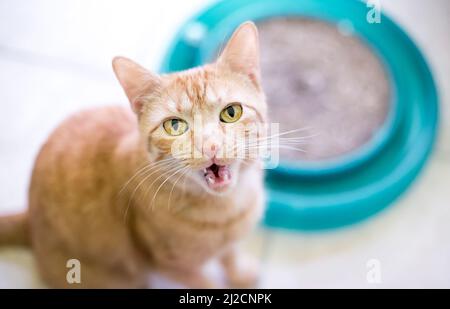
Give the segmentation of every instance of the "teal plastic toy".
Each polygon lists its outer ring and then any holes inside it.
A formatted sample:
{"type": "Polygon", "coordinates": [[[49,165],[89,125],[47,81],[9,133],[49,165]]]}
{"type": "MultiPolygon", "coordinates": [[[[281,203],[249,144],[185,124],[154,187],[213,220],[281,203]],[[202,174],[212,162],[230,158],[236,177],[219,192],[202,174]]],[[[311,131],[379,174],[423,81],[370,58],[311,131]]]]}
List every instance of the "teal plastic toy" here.
{"type": "Polygon", "coordinates": [[[382,13],[380,23],[368,23],[366,16],[371,8],[361,1],[307,0],[226,0],[215,3],[186,22],[174,39],[161,66],[162,72],[183,70],[207,62],[239,24],[247,20],[259,21],[264,19],[283,16],[292,16],[314,18],[337,24],[351,25],[356,35],[369,45],[383,62],[390,77],[391,89],[393,93],[390,113],[384,125],[370,142],[351,153],[333,160],[315,163],[283,162],[276,168],[267,171],[266,183],[268,194],[268,207],[265,218],[267,226],[306,230],[330,229],[354,223],[369,217],[393,203],[410,185],[425,164],[434,144],[438,122],[438,104],[436,87],[429,69],[421,53],[404,31],[382,13]]]}

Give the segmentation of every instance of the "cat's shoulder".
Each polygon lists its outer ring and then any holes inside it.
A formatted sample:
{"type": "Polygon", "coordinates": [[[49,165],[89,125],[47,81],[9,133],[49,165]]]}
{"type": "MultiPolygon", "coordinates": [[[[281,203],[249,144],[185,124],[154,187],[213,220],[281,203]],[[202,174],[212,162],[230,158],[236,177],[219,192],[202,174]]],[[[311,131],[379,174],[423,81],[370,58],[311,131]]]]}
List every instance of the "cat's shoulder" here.
{"type": "Polygon", "coordinates": [[[74,156],[79,159],[82,157],[96,157],[113,150],[126,137],[137,131],[137,121],[135,116],[128,108],[120,106],[103,106],[101,107],[89,108],[74,113],[61,122],[53,131],[42,146],[39,157],[53,157],[59,153],[67,158],[74,156]]]}
{"type": "Polygon", "coordinates": [[[84,109],[72,114],[63,121],[54,131],[51,138],[61,135],[70,135],[72,139],[78,136],[87,136],[94,139],[97,137],[102,139],[104,135],[108,135],[111,138],[126,134],[137,129],[137,120],[135,116],[129,108],[117,105],[111,105],[84,109]]]}

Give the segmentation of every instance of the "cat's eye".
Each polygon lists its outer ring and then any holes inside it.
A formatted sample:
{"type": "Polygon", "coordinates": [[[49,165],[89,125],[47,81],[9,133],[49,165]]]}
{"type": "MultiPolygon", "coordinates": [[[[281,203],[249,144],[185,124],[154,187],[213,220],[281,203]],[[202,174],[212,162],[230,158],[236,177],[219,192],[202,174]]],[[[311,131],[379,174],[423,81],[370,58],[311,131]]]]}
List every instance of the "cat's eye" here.
{"type": "Polygon", "coordinates": [[[229,105],[222,110],[220,114],[220,120],[223,122],[227,123],[231,123],[235,122],[241,118],[242,114],[242,105],[238,103],[234,103],[229,105]]]}
{"type": "Polygon", "coordinates": [[[163,126],[164,129],[169,135],[176,136],[182,135],[184,133],[188,130],[188,126],[187,122],[181,119],[177,118],[173,118],[168,120],[164,121],[163,126]]]}

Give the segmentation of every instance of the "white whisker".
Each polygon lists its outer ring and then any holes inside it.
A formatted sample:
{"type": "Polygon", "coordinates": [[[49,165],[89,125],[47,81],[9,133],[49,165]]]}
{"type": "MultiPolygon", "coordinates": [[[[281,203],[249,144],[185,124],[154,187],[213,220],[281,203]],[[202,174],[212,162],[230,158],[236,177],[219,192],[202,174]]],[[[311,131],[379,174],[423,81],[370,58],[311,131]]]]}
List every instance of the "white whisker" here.
{"type": "Polygon", "coordinates": [[[177,174],[181,171],[182,171],[187,168],[190,168],[187,166],[180,168],[173,173],[163,181],[157,189],[152,199],[150,204],[152,209],[153,209],[154,201],[158,193],[162,187],[169,179],[177,174]]]}

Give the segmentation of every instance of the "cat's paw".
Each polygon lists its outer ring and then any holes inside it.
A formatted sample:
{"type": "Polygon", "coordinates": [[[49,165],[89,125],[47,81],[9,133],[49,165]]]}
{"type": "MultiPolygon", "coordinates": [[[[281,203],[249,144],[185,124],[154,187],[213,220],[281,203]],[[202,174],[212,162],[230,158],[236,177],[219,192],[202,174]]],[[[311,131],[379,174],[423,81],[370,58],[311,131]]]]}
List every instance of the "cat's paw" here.
{"type": "Polygon", "coordinates": [[[227,276],[228,284],[233,288],[256,288],[259,278],[259,273],[260,267],[259,263],[255,258],[247,256],[239,256],[236,266],[227,270],[227,276]]]}

